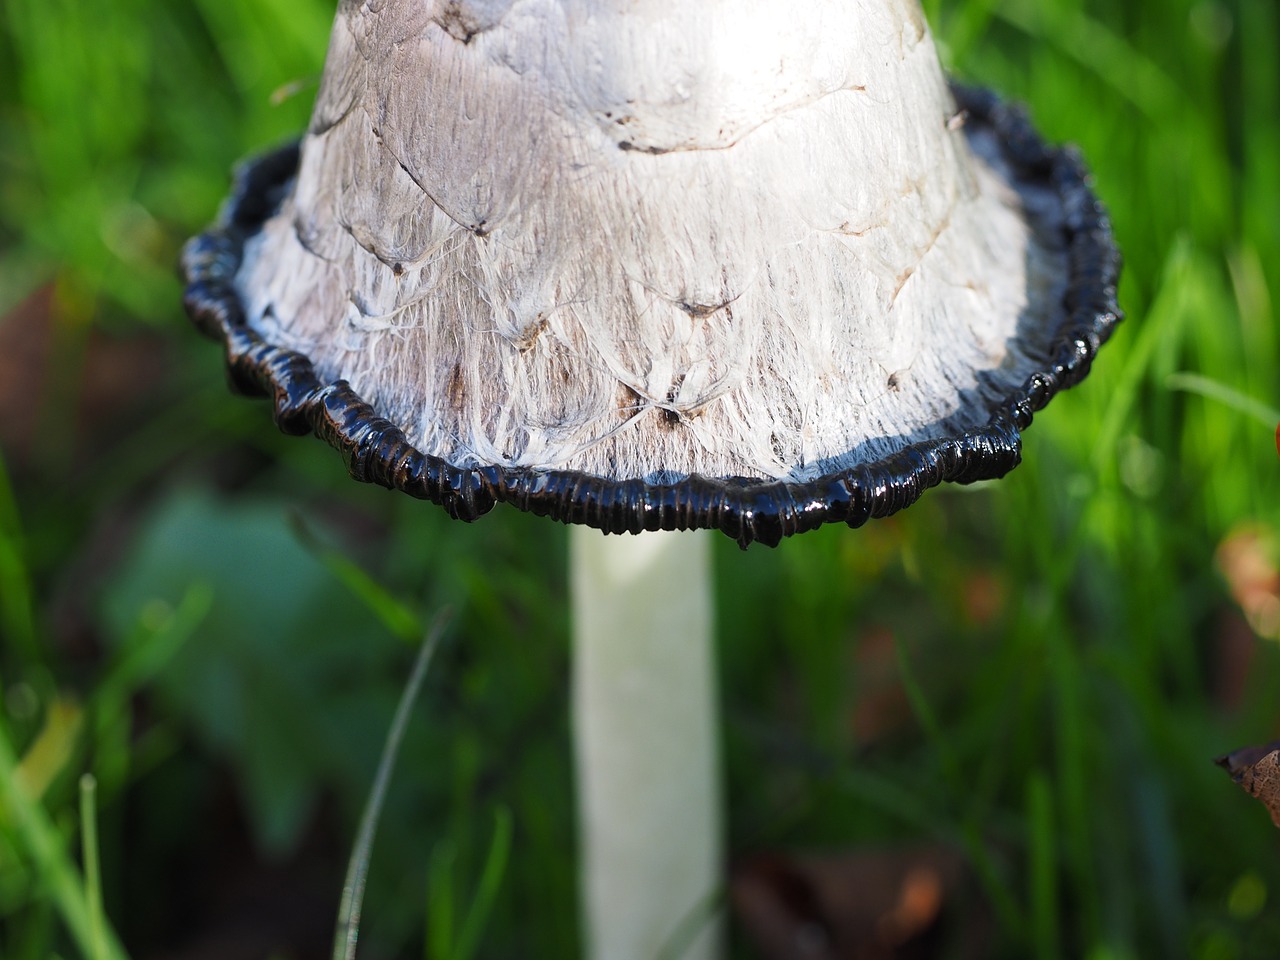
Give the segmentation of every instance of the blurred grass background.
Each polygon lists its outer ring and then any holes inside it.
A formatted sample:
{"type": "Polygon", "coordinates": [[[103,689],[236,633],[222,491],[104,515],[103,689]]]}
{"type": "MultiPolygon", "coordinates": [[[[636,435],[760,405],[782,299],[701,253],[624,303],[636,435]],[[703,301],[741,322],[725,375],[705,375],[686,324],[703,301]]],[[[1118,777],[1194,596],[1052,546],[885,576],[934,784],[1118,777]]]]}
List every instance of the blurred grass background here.
{"type": "MultiPolygon", "coordinates": [[[[565,530],[503,509],[471,527],[450,523],[437,509],[350,482],[331,450],[275,434],[265,405],[227,397],[218,352],[192,334],[181,312],[175,265],[181,242],[215,216],[232,163],[302,130],[322,63],[333,6],[325,0],[10,0],[0,11],[0,910],[0,957],[292,957],[327,956],[347,848],[417,637],[442,605],[457,611],[408,735],[374,852],[360,956],[467,956],[458,935],[508,811],[511,851],[475,956],[569,957],[577,953],[566,695],[565,530]],[[81,864],[81,822],[97,823],[105,914],[122,947],[100,930],[81,864]],[[96,821],[79,815],[83,773],[96,780],[96,821]]],[[[925,5],[950,69],[1024,102],[1047,137],[1081,145],[1127,258],[1120,299],[1129,316],[1081,388],[1056,399],[1027,433],[1024,465],[1000,483],[935,491],[905,513],[857,531],[829,528],[773,550],[717,546],[731,851],[854,850],[931,842],[962,852],[983,908],[966,911],[939,956],[961,956],[965,940],[988,956],[1270,958],[1280,955],[1280,837],[1262,809],[1210,764],[1216,754],[1280,737],[1280,470],[1273,436],[1280,368],[1273,291],[1280,285],[1280,12],[1273,0],[929,0],[925,5]]],[[[739,933],[734,956],[757,956],[739,933]]]]}

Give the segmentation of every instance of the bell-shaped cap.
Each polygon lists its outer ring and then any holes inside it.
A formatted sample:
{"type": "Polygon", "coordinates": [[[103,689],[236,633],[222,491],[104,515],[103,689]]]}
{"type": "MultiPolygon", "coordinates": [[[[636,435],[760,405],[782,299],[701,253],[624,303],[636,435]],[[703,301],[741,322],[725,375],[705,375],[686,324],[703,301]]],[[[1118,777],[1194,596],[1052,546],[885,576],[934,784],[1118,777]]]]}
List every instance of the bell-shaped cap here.
{"type": "Polygon", "coordinates": [[[1079,380],[1119,317],[1114,295],[1118,261],[1106,217],[1074,152],[1046,147],[1021,114],[983,93],[949,88],[916,0],[814,0],[786,12],[770,0],[432,0],[342,3],[312,123],[302,143],[246,169],[221,226],[193,242],[186,255],[189,309],[206,330],[225,339],[237,383],[274,394],[282,427],[318,433],[344,451],[354,475],[442,503],[455,515],[471,520],[499,501],[613,532],[704,527],[767,543],[831,520],[857,524],[907,505],[932,484],[1000,476],[1018,462],[1021,430],[1056,391],[1079,380]]]}

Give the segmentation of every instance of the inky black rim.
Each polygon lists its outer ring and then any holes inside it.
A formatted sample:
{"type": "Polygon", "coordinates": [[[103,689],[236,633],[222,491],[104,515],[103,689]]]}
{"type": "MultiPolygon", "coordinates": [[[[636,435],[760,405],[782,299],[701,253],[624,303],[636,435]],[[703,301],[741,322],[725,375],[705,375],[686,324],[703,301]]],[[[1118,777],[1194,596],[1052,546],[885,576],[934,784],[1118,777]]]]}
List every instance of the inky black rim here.
{"type": "Polygon", "coordinates": [[[352,477],[440,504],[452,517],[472,522],[501,502],[567,523],[580,523],[611,533],[708,528],[720,530],[745,547],[754,542],[777,545],[781,539],[835,521],[855,526],[897,512],[943,481],[964,483],[1001,477],[1020,462],[1021,432],[1056,393],[1084,379],[1097,351],[1123,317],[1115,299],[1120,260],[1106,211],[1095,195],[1082,160],[1074,148],[1047,146],[1021,110],[985,91],[955,87],[954,93],[969,122],[991,128],[1014,175],[1026,183],[1050,186],[1061,200],[1069,276],[1064,295],[1064,320],[1050,339],[1049,362],[996,406],[986,424],[951,437],[916,442],[887,457],[806,482],[694,476],[668,484],[611,479],[574,472],[492,466],[458,467],[417,450],[398,427],[380,415],[344,381],[322,382],[307,356],[265,342],[248,324],[234,282],[246,242],[278,208],[298,167],[297,143],[242,166],[218,224],[189,242],[182,258],[187,312],[203,332],[223,343],[232,385],[242,393],[272,397],[276,424],[290,434],[313,433],[341,451],[352,477]]]}

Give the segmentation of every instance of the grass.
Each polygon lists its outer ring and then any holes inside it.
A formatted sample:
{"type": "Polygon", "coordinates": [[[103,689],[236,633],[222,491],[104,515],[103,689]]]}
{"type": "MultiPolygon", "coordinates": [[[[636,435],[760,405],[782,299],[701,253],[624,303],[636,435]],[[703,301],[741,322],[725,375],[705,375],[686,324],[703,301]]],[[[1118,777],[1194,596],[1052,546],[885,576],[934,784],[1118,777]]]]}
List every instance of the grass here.
{"type": "Polygon", "coordinates": [[[443,617],[438,619],[422,643],[394,716],[381,756],[368,801],[362,814],[347,872],[339,907],[333,960],[354,960],[360,928],[360,922],[373,842],[396,758],[412,708],[420,690],[433,654],[445,625],[443,617]]]}
{"type": "MultiPolygon", "coordinates": [[[[266,875],[326,928],[337,909],[344,860],[421,627],[443,605],[457,609],[456,640],[440,651],[406,735],[372,855],[360,956],[574,956],[577,946],[566,737],[564,531],[503,510],[468,528],[429,507],[350,483],[329,450],[274,434],[264,406],[227,397],[216,353],[187,329],[173,267],[182,240],[214,216],[232,163],[303,128],[333,10],[320,0],[53,1],[7,5],[0,15],[0,874],[0,957],[151,957],[239,933],[238,955],[313,956],[306,930],[260,924],[227,893],[266,875]],[[80,815],[83,774],[96,778],[96,811],[80,815]]],[[[999,483],[935,492],[896,518],[742,554],[726,539],[717,556],[731,850],[855,849],[934,840],[962,851],[991,910],[991,956],[1266,958],[1280,953],[1280,845],[1264,810],[1211,766],[1213,755],[1277,737],[1280,649],[1240,604],[1276,588],[1280,479],[1274,436],[1280,361],[1274,291],[1280,288],[1280,12],[1270,0],[932,0],[925,5],[950,70],[1022,100],[1050,138],[1075,141],[1089,159],[1127,259],[1120,299],[1129,316],[1081,388],[1056,399],[1027,432],[1023,466],[999,483]],[[1260,578],[1250,595],[1222,551],[1248,540],[1260,578]]]]}

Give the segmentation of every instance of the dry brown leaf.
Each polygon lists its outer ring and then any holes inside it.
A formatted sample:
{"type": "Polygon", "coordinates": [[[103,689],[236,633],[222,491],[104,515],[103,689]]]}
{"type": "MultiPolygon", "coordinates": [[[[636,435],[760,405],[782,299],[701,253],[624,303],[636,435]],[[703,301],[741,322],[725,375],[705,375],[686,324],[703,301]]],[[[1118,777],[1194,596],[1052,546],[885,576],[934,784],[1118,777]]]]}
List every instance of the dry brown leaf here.
{"type": "Polygon", "coordinates": [[[974,904],[962,859],[946,848],[926,847],[875,851],[857,850],[823,856],[781,853],[761,854],[733,870],[731,896],[736,913],[762,955],[772,960],[915,960],[936,955],[943,939],[963,944],[958,957],[979,956],[985,939],[985,910],[974,904]],[[960,916],[961,928],[952,927],[947,935],[941,928],[949,905],[953,925],[960,916]]]}
{"type": "Polygon", "coordinates": [[[1280,740],[1263,746],[1244,748],[1218,758],[1214,761],[1229,773],[1233,781],[1266,806],[1275,825],[1280,829],[1280,740]]]}
{"type": "Polygon", "coordinates": [[[1220,543],[1214,557],[1235,602],[1239,605],[1251,627],[1258,636],[1273,639],[1280,638],[1280,568],[1277,561],[1280,556],[1280,544],[1275,532],[1264,525],[1251,523],[1238,526],[1220,543]]]}

